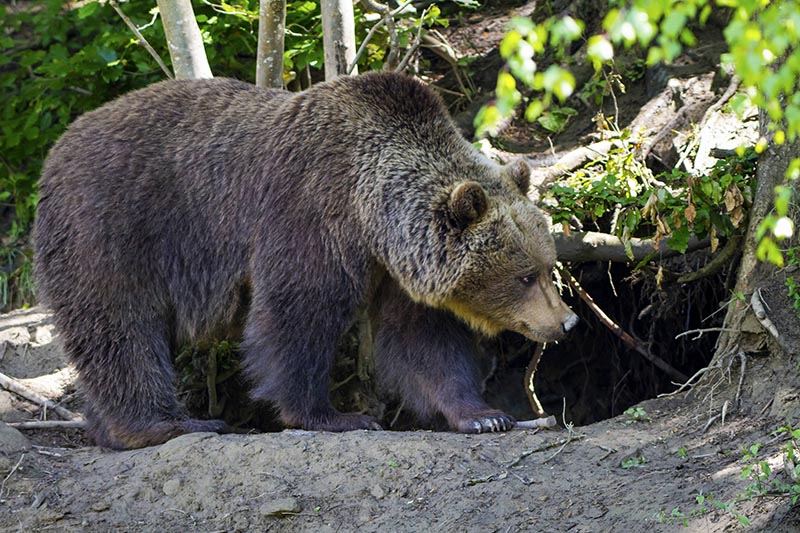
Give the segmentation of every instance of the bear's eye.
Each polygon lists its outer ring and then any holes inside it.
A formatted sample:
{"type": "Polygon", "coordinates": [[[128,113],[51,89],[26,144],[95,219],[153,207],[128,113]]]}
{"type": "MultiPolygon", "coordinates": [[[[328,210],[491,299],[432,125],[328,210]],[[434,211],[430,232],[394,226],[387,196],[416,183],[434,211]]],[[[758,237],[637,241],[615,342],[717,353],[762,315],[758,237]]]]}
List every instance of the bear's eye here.
{"type": "Polygon", "coordinates": [[[535,274],[529,274],[520,278],[520,281],[524,287],[530,287],[535,284],[537,279],[535,274]]]}

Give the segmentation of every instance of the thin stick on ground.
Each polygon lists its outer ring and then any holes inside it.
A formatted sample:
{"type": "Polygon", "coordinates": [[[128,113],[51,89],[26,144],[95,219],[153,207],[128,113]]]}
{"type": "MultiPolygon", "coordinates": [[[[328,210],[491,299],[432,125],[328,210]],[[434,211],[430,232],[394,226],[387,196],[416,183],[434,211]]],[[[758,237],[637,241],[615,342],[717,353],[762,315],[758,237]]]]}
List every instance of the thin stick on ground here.
{"type": "Polygon", "coordinates": [[[143,46],[154,59],[165,74],[170,79],[175,79],[172,73],[167,67],[158,54],[144,37],[136,26],[125,14],[121,9],[116,0],[109,0],[109,3],[135,35],[140,45],[143,46]]]}
{"type": "Polygon", "coordinates": [[[657,367],[674,379],[680,382],[686,382],[689,378],[662,359],[646,350],[637,343],[635,339],[609,317],[594,301],[589,294],[585,291],[574,277],[565,269],[560,269],[561,274],[567,282],[576,292],[593,313],[598,317],[603,324],[607,327],[628,346],[640,354],[657,367]]]}
{"type": "Polygon", "coordinates": [[[25,453],[22,453],[18,461],[8,474],[5,477],[0,485],[0,499],[1,499],[4,491],[6,482],[10,479],[13,474],[17,471],[25,456],[25,453]]]}
{"type": "Polygon", "coordinates": [[[55,429],[82,428],[86,428],[86,422],[83,420],[77,420],[57,421],[52,420],[48,421],[34,421],[11,423],[7,423],[8,426],[23,430],[38,429],[55,429]]]}
{"type": "Polygon", "coordinates": [[[531,429],[548,428],[555,427],[557,424],[556,418],[552,415],[550,416],[544,417],[533,420],[517,421],[514,429],[522,429],[527,430],[531,429]]]}
{"type": "Polygon", "coordinates": [[[27,387],[15,379],[4,374],[0,373],[0,384],[3,388],[20,396],[28,400],[55,412],[61,417],[67,420],[82,420],[81,416],[67,409],[40,395],[27,387]]]}

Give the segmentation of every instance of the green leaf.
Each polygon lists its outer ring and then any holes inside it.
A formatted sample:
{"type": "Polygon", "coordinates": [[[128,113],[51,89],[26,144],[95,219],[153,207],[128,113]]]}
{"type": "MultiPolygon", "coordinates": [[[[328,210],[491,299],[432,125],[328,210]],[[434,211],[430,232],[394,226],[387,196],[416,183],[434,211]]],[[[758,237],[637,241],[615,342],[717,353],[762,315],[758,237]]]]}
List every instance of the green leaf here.
{"type": "Polygon", "coordinates": [[[99,2],[95,1],[90,2],[84,5],[78,9],[78,18],[82,20],[93,15],[97,10],[100,6],[99,2]]]}
{"type": "Polygon", "coordinates": [[[674,229],[671,236],[667,240],[667,244],[670,248],[684,254],[688,248],[688,243],[690,235],[689,229],[687,225],[683,225],[679,228],[674,229]]]}
{"type": "Polygon", "coordinates": [[[532,122],[536,121],[539,118],[543,111],[543,105],[541,101],[537,99],[531,102],[527,107],[525,113],[525,117],[527,121],[532,122]]]}

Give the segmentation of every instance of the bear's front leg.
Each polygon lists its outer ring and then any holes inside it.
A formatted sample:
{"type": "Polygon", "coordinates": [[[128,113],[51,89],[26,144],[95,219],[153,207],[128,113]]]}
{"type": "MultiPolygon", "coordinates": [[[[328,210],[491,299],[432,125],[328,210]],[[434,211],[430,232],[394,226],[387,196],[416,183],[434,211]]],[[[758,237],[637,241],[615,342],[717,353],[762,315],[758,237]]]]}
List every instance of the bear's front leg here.
{"type": "MultiPolygon", "coordinates": [[[[359,297],[345,275],[334,276],[335,268],[328,267],[313,281],[291,280],[281,283],[273,279],[269,286],[255,287],[244,333],[244,363],[246,374],[253,385],[251,395],[254,399],[271,402],[277,407],[281,421],[289,427],[335,432],[362,429],[381,430],[381,426],[373,417],[356,413],[341,413],[332,406],[328,395],[331,369],[339,340],[352,321],[359,297]]],[[[309,265],[304,265],[305,273],[314,274],[315,270],[309,265]]]]}
{"type": "Polygon", "coordinates": [[[443,414],[452,428],[463,433],[475,433],[511,430],[516,423],[513,417],[488,406],[481,396],[478,374],[475,364],[475,346],[473,334],[466,325],[450,313],[414,303],[394,282],[386,281],[378,294],[379,322],[376,334],[375,358],[378,378],[383,386],[404,399],[406,405],[424,419],[438,412],[443,414]]]}

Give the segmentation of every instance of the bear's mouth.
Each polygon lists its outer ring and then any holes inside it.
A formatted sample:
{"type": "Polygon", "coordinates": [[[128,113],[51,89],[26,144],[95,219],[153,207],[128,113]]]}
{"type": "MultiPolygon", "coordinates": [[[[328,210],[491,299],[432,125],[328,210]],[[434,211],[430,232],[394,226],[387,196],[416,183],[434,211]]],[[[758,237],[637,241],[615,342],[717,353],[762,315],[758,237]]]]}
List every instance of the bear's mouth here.
{"type": "Polygon", "coordinates": [[[520,322],[515,331],[536,342],[553,342],[564,338],[565,334],[561,331],[546,333],[541,330],[535,328],[524,322],[520,322]]]}

